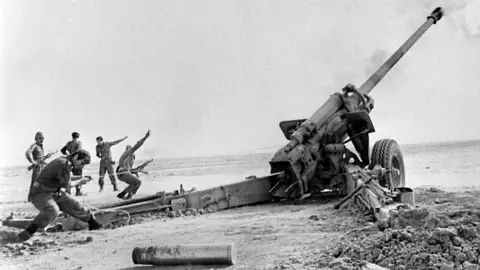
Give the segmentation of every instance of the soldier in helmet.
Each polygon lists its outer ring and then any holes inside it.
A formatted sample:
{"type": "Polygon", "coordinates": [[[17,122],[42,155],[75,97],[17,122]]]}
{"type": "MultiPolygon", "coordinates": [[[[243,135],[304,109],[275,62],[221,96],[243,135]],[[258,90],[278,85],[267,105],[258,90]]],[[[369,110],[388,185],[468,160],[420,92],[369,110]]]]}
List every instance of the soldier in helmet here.
{"type": "Polygon", "coordinates": [[[43,132],[37,132],[35,135],[35,143],[34,143],[27,149],[25,154],[27,159],[34,167],[33,166],[31,181],[30,186],[30,190],[35,180],[38,176],[43,168],[46,164],[45,160],[50,157],[50,155],[44,156],[44,152],[43,145],[44,137],[42,133],[43,132]]]}
{"type": "MultiPolygon", "coordinates": [[[[78,132],[74,132],[70,135],[72,136],[72,140],[70,141],[60,150],[63,155],[69,155],[76,151],[80,149],[82,149],[82,143],[79,139],[80,135],[78,132]]],[[[72,172],[73,175],[80,176],[83,174],[81,167],[80,169],[74,169],[72,172]]],[[[84,195],[81,190],[81,184],[80,186],[76,186],[76,191],[75,196],[80,196],[84,195]]],[[[69,188],[65,191],[69,194],[71,194],[69,188]]]]}
{"type": "Polygon", "coordinates": [[[63,156],[55,159],[45,166],[38,177],[35,181],[29,193],[29,200],[40,212],[34,219],[32,223],[23,231],[19,233],[18,237],[22,241],[29,240],[38,229],[43,229],[57,217],[60,211],[65,213],[89,224],[89,230],[95,230],[99,229],[103,226],[96,221],[92,213],[81,205],[80,202],[66,193],[62,189],[85,184],[92,179],[90,176],[72,176],[71,173],[73,169],[80,169],[89,164],[91,159],[88,151],[80,149],[67,156],[63,156]]]}

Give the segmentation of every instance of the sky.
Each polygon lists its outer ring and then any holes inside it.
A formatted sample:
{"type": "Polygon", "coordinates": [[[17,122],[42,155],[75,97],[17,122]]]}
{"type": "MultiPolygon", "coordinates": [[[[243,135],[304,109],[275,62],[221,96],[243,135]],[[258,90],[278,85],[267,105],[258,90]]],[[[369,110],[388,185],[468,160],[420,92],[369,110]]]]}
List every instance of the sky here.
{"type": "Polygon", "coordinates": [[[480,1],[356,0],[290,1],[283,0],[229,1],[222,0],[200,1],[111,0],[95,1],[2,0],[0,4],[0,167],[27,164],[24,153],[33,142],[36,131],[42,131],[45,137],[44,146],[46,151],[59,149],[70,139],[73,131],[79,132],[85,148],[94,154],[96,136],[103,136],[107,142],[128,136],[127,141],[111,149],[116,160],[128,144],[134,144],[151,128],[152,135],[137,153],[138,158],[166,158],[226,154],[283,144],[287,143],[278,125],[280,121],[310,117],[333,93],[340,91],[348,82],[359,86],[420,26],[435,7],[442,6],[446,16],[430,28],[370,94],[376,101],[371,115],[376,131],[370,139],[392,138],[403,144],[438,141],[478,139],[480,135],[480,122],[475,119],[480,113],[480,89],[478,80],[480,67],[480,1]]]}

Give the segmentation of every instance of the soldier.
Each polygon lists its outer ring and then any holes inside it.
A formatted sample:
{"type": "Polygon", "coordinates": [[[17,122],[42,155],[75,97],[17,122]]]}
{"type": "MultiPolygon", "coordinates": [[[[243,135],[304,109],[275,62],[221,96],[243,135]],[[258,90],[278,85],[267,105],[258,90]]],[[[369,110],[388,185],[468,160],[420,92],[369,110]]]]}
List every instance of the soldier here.
{"type": "Polygon", "coordinates": [[[127,136],[122,139],[112,142],[104,142],[102,137],[98,136],[96,139],[97,143],[96,150],[96,156],[101,159],[100,163],[99,174],[100,175],[99,180],[99,184],[100,188],[99,192],[103,192],[104,180],[104,176],[106,172],[108,172],[111,183],[114,187],[113,191],[118,191],[116,180],[113,167],[114,163],[112,160],[110,147],[115,145],[123,141],[128,138],[127,136]]]}
{"type": "Polygon", "coordinates": [[[101,228],[102,224],[98,223],[90,211],[82,206],[79,202],[61,189],[71,187],[80,184],[85,184],[92,179],[90,176],[71,176],[72,169],[81,169],[85,165],[90,164],[90,154],[85,150],[78,150],[71,155],[64,157],[60,157],[47,164],[34,183],[29,194],[29,200],[40,212],[26,229],[17,235],[21,241],[29,240],[38,229],[43,229],[58,216],[60,210],[65,213],[89,224],[89,230],[96,230],[101,228]]]}
{"type": "Polygon", "coordinates": [[[33,144],[27,149],[25,154],[27,159],[33,166],[30,188],[30,190],[35,180],[38,176],[43,168],[46,164],[46,159],[48,159],[51,155],[44,156],[43,144],[44,138],[43,134],[41,132],[37,132],[35,135],[35,143],[33,144]]]}
{"type": "Polygon", "coordinates": [[[134,196],[141,185],[141,180],[136,176],[131,172],[135,158],[134,152],[139,149],[150,135],[150,130],[146,133],[145,137],[140,140],[132,147],[129,145],[127,145],[126,150],[121,156],[119,160],[119,164],[116,170],[117,175],[118,179],[128,184],[128,186],[121,192],[117,196],[118,198],[128,200],[126,199],[130,199],[134,196]]]}
{"type": "MultiPolygon", "coordinates": [[[[82,149],[82,143],[79,139],[79,135],[80,136],[78,132],[74,132],[70,135],[72,136],[72,140],[68,142],[67,143],[61,150],[62,155],[70,155],[74,152],[80,149],[82,149]]],[[[75,176],[79,176],[83,175],[82,168],[76,169],[74,168],[71,173],[75,176]]],[[[81,190],[81,185],[75,187],[76,191],[75,196],[80,196],[84,195],[81,190]]],[[[71,195],[70,188],[67,188],[66,191],[69,195],[70,193],[71,195]]]]}

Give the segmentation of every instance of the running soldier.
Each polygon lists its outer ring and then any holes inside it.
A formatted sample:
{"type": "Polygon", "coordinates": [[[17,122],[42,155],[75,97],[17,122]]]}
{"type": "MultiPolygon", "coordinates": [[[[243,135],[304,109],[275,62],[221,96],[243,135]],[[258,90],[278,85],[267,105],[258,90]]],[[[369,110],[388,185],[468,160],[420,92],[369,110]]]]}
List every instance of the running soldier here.
{"type": "Polygon", "coordinates": [[[116,180],[113,167],[115,163],[112,159],[111,151],[110,147],[118,144],[128,138],[127,136],[122,139],[112,142],[104,142],[102,137],[98,136],[96,139],[97,143],[96,150],[96,156],[101,159],[100,163],[99,174],[99,181],[98,183],[100,187],[99,193],[103,191],[105,173],[108,172],[111,183],[114,191],[118,191],[116,180]]]}
{"type": "Polygon", "coordinates": [[[46,160],[52,155],[50,154],[44,156],[44,151],[43,146],[44,136],[40,131],[35,134],[35,143],[28,148],[25,153],[27,159],[33,167],[31,181],[29,190],[31,189],[34,182],[46,164],[46,160]]]}
{"type": "MultiPolygon", "coordinates": [[[[70,135],[72,136],[72,140],[68,142],[67,143],[61,150],[62,155],[70,155],[74,152],[78,150],[82,149],[82,143],[79,139],[79,135],[80,136],[78,132],[74,132],[70,135]]],[[[75,176],[82,176],[83,173],[82,168],[77,169],[74,168],[71,173],[75,176]]],[[[82,196],[84,195],[81,190],[81,185],[75,187],[76,191],[75,196],[82,196]]],[[[69,194],[71,194],[70,188],[67,188],[66,191],[69,194]]]]}
{"type": "Polygon", "coordinates": [[[121,192],[117,196],[118,198],[127,200],[132,198],[132,196],[136,194],[137,191],[141,185],[141,180],[136,176],[131,172],[135,158],[134,152],[139,149],[150,135],[150,130],[146,133],[145,137],[140,140],[132,147],[129,145],[127,145],[126,150],[121,156],[119,160],[119,164],[116,170],[117,176],[119,180],[128,184],[128,186],[121,192]]]}
{"type": "Polygon", "coordinates": [[[85,150],[78,150],[71,155],[64,157],[60,157],[52,161],[46,165],[34,183],[29,193],[29,200],[40,212],[26,229],[17,235],[21,241],[29,240],[38,229],[43,229],[57,217],[60,211],[65,213],[89,224],[89,230],[96,230],[101,228],[102,224],[98,223],[91,212],[85,208],[75,199],[61,189],[68,188],[80,184],[82,185],[93,179],[89,176],[71,176],[72,169],[81,169],[85,165],[90,164],[90,154],[85,150]]]}

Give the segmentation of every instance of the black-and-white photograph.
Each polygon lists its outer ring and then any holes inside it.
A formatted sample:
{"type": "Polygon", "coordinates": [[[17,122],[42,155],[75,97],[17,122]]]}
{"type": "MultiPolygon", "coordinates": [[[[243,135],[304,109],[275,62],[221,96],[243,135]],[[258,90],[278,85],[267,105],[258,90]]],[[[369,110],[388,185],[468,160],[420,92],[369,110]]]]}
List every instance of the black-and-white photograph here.
{"type": "Polygon", "coordinates": [[[134,270],[151,269],[181,269],[408,270],[480,270],[480,125],[475,116],[480,114],[480,0],[210,0],[0,0],[0,269],[134,270]]]}

